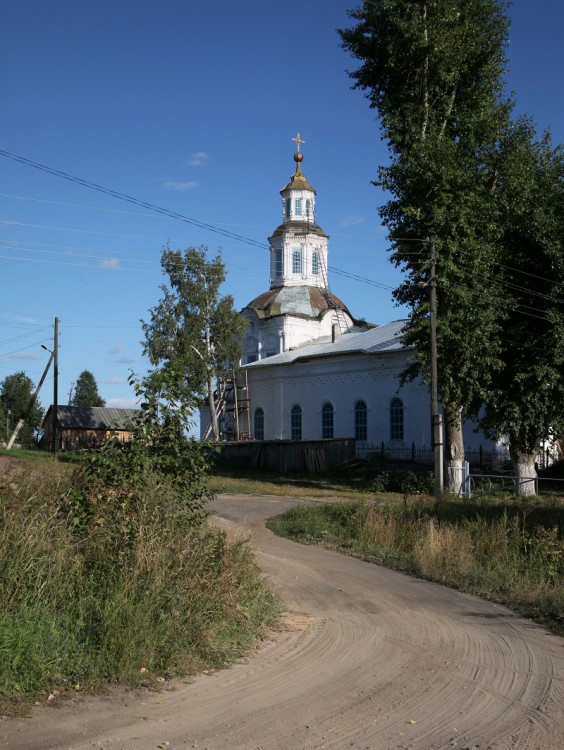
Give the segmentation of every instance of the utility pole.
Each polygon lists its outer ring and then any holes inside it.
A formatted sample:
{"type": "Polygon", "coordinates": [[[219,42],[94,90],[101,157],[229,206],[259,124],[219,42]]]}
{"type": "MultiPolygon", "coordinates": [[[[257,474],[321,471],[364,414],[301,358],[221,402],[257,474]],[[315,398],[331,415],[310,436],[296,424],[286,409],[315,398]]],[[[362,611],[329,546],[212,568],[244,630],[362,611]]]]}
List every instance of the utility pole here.
{"type": "Polygon", "coordinates": [[[431,239],[431,262],[429,286],[430,290],[430,326],[431,348],[431,409],[435,473],[435,493],[437,499],[442,499],[444,491],[443,446],[443,431],[442,416],[439,412],[438,395],[438,362],[437,339],[437,287],[435,242],[431,239]]]}
{"type": "Polygon", "coordinates": [[[59,321],[58,317],[55,317],[54,324],[54,347],[52,351],[42,343],[42,348],[51,353],[54,364],[54,376],[53,399],[53,415],[51,441],[51,452],[55,454],[56,450],[57,414],[58,402],[58,327],[59,321]]]}
{"type": "Polygon", "coordinates": [[[58,422],[57,416],[58,406],[58,329],[59,321],[58,317],[55,317],[54,324],[54,347],[53,351],[54,357],[54,382],[53,409],[54,407],[53,421],[52,442],[51,449],[54,454],[57,448],[56,437],[58,422]]]}
{"type": "Polygon", "coordinates": [[[54,358],[53,351],[51,355],[42,376],[38,385],[30,400],[25,415],[18,422],[7,444],[6,449],[10,451],[25,421],[30,415],[35,402],[46,377],[50,366],[54,358]]]}

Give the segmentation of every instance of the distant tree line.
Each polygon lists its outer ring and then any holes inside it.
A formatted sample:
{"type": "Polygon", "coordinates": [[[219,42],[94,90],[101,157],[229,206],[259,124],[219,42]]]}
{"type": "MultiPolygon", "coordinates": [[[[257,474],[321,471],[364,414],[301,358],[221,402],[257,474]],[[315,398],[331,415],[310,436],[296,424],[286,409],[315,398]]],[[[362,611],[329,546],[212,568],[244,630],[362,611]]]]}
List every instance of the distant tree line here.
{"type": "MultiPolygon", "coordinates": [[[[26,417],[30,402],[36,387],[33,381],[24,371],[20,371],[6,377],[0,384],[0,433],[2,442],[7,443],[15,427],[21,418],[25,418],[25,422],[17,437],[17,442],[25,447],[35,444],[41,432],[41,427],[45,414],[45,410],[37,400],[33,405],[30,414],[26,417]]],[[[89,370],[84,370],[77,379],[75,390],[69,405],[78,406],[104,406],[105,402],[100,396],[94,375],[89,370]]]]}

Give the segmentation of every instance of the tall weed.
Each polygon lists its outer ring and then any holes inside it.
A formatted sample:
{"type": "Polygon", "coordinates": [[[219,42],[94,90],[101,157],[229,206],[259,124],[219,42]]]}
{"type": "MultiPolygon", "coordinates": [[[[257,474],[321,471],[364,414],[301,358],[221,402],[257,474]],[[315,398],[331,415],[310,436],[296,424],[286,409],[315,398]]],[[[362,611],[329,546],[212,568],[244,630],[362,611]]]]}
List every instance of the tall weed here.
{"type": "Polygon", "coordinates": [[[229,540],[223,531],[210,526],[201,512],[195,524],[193,509],[174,501],[175,491],[159,475],[149,471],[132,496],[115,488],[85,483],[77,491],[75,474],[62,477],[43,472],[5,473],[0,479],[0,699],[3,713],[12,705],[35,696],[46,697],[55,690],[80,690],[111,681],[155,685],[170,676],[226,663],[248,648],[262,628],[276,621],[280,603],[265,584],[247,542],[229,540]],[[76,511],[77,495],[84,504],[94,485],[89,511],[81,516],[76,511]]]}
{"type": "Polygon", "coordinates": [[[337,506],[333,505],[299,506],[269,521],[267,526],[277,533],[300,541],[307,540],[410,571],[415,574],[506,603],[525,614],[548,624],[559,633],[564,630],[564,543],[562,526],[555,520],[562,517],[562,506],[527,507],[510,503],[505,506],[458,502],[436,503],[424,498],[402,504],[366,503],[337,506]]]}

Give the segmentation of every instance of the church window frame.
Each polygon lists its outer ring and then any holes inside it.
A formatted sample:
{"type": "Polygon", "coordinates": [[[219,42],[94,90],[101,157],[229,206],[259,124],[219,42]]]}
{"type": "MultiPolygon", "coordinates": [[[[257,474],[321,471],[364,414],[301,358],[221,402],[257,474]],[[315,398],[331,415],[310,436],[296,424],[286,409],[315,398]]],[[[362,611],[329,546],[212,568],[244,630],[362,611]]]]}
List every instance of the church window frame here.
{"type": "Polygon", "coordinates": [[[364,399],[357,399],[354,405],[354,423],[355,439],[361,441],[366,441],[368,433],[368,421],[367,416],[368,410],[366,402],[364,399]]]}
{"type": "Polygon", "coordinates": [[[283,255],[281,249],[278,248],[274,250],[274,277],[279,278],[283,276],[283,255]]]}
{"type": "Polygon", "coordinates": [[[302,253],[301,249],[294,249],[292,252],[292,273],[297,274],[302,274],[302,253]]]}
{"type": "Polygon", "coordinates": [[[396,396],[390,402],[390,409],[389,413],[390,421],[390,441],[404,441],[404,405],[402,400],[396,396]]]}
{"type": "Polygon", "coordinates": [[[312,275],[319,275],[320,271],[320,256],[319,251],[315,250],[312,253],[312,275]]]}
{"type": "Polygon", "coordinates": [[[297,198],[295,199],[294,208],[295,216],[297,216],[301,217],[302,215],[302,198],[297,198]]]}
{"type": "Polygon", "coordinates": [[[331,402],[326,401],[322,404],[321,415],[322,439],[334,439],[334,408],[331,402]]]}
{"type": "Polygon", "coordinates": [[[306,199],[305,204],[305,214],[306,218],[308,221],[312,220],[312,203],[310,199],[306,199]]]}
{"type": "Polygon", "coordinates": [[[302,440],[302,428],[303,414],[301,406],[299,404],[295,404],[292,408],[290,416],[290,432],[291,440],[302,440]]]}
{"type": "Polygon", "coordinates": [[[287,198],[285,201],[285,217],[287,221],[291,221],[291,198],[287,198]]]}
{"type": "Polygon", "coordinates": [[[254,440],[264,441],[264,411],[262,407],[257,407],[254,412],[253,418],[253,422],[254,440]]]}

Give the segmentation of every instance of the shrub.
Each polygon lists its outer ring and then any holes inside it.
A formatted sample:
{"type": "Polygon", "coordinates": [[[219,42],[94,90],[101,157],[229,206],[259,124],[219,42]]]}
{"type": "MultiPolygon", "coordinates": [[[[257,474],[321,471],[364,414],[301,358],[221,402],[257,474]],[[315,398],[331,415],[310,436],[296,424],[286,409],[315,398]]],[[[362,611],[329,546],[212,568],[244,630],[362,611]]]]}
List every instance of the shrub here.
{"type": "Polygon", "coordinates": [[[434,475],[430,472],[420,473],[416,473],[412,471],[382,471],[373,480],[370,488],[373,493],[392,492],[400,492],[404,494],[415,494],[419,493],[432,495],[434,492],[434,475]]]}
{"type": "Polygon", "coordinates": [[[112,439],[63,480],[47,471],[2,477],[0,492],[0,695],[11,700],[108,681],[126,681],[131,684],[157,684],[155,678],[194,671],[204,665],[219,666],[247,649],[261,627],[274,622],[280,606],[262,578],[246,540],[230,541],[224,532],[209,525],[201,508],[210,495],[207,483],[207,459],[195,442],[186,439],[183,407],[153,388],[144,390],[143,419],[133,426],[134,440],[128,447],[112,439]]]}

